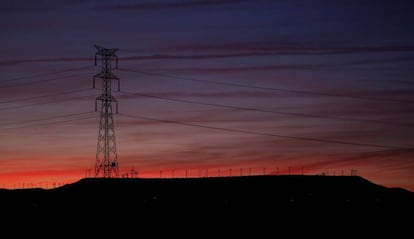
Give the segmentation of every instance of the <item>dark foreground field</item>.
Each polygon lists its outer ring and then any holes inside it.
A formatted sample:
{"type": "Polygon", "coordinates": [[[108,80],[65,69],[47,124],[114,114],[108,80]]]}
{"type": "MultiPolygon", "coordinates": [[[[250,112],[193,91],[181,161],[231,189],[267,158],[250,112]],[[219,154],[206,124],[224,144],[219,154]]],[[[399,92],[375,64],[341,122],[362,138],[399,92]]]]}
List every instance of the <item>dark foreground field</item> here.
{"type": "Polygon", "coordinates": [[[67,233],[79,233],[94,232],[109,235],[113,233],[142,233],[155,236],[167,233],[184,236],[191,232],[206,233],[223,233],[235,235],[258,233],[255,235],[274,235],[290,233],[294,237],[301,234],[340,237],[347,235],[363,236],[396,235],[414,227],[414,193],[398,188],[388,188],[375,184],[357,176],[317,176],[286,175],[282,176],[256,176],[205,178],[136,179],[128,178],[86,178],[72,184],[49,190],[39,189],[0,190],[0,204],[3,221],[3,228],[7,229],[9,223],[22,229],[33,226],[37,230],[59,228],[64,228],[67,233]]]}

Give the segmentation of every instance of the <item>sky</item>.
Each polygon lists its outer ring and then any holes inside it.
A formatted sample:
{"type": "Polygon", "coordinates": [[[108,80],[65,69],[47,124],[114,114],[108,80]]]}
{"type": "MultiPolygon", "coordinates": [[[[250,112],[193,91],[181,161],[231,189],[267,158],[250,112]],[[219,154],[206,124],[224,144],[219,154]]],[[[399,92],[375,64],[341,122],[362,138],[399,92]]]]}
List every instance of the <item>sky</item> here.
{"type": "Polygon", "coordinates": [[[117,50],[118,68],[111,71],[120,81],[120,90],[113,86],[112,93],[118,103],[118,114],[113,114],[120,177],[200,177],[268,174],[341,175],[358,175],[385,187],[400,187],[414,191],[414,30],[414,2],[406,0],[354,0],[344,1],[312,0],[199,0],[107,1],[45,0],[41,1],[7,0],[0,5],[0,114],[0,188],[40,187],[50,188],[94,175],[100,112],[95,112],[95,99],[101,94],[100,83],[93,89],[93,76],[101,71],[100,61],[95,65],[95,45],[117,50]]]}

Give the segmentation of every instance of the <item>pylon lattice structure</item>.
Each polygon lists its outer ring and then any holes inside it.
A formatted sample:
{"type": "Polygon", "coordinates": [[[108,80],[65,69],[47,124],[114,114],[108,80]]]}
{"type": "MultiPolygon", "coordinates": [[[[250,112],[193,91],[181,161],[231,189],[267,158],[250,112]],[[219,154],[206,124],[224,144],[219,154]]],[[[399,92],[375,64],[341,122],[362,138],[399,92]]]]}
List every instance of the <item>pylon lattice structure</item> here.
{"type": "Polygon", "coordinates": [[[115,67],[118,68],[118,59],[115,53],[119,50],[117,49],[109,49],[94,45],[97,51],[95,55],[95,66],[100,55],[102,68],[100,73],[93,76],[93,88],[95,88],[97,79],[101,79],[102,87],[102,93],[95,101],[95,112],[98,108],[98,101],[100,101],[100,110],[99,127],[95,165],[95,177],[100,177],[101,175],[106,178],[115,177],[119,177],[118,158],[116,146],[115,130],[113,116],[112,103],[116,103],[116,114],[118,111],[118,103],[111,93],[111,84],[114,79],[118,82],[118,92],[120,89],[120,80],[111,72],[113,60],[116,64],[115,67]]]}

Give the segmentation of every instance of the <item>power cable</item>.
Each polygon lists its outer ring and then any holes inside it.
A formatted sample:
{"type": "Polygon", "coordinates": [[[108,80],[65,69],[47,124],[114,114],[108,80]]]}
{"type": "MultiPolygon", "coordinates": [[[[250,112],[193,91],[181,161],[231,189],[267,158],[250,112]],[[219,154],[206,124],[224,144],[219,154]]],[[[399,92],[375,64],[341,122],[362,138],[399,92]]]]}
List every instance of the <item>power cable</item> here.
{"type": "Polygon", "coordinates": [[[341,94],[335,94],[331,93],[301,90],[285,89],[281,88],[265,87],[261,86],[244,84],[225,82],[210,80],[204,80],[193,78],[184,77],[168,74],[134,70],[126,68],[119,68],[119,70],[128,72],[132,72],[154,76],[159,76],[172,79],[197,82],[208,84],[212,84],[229,86],[253,89],[267,90],[274,91],[307,95],[323,96],[330,97],[336,97],[354,99],[362,100],[379,101],[391,102],[400,103],[410,103],[410,104],[414,103],[414,100],[393,99],[389,98],[368,97],[360,96],[356,96],[341,94]]]}
{"type": "Polygon", "coordinates": [[[370,147],[390,149],[410,149],[412,148],[392,146],[387,145],[371,144],[352,142],[343,141],[329,140],[307,137],[292,136],[276,134],[257,132],[236,129],[232,129],[220,127],[210,126],[183,122],[170,120],[166,120],[142,116],[119,113],[119,115],[126,117],[160,122],[164,123],[177,124],[187,126],[203,128],[210,129],[225,131],[240,133],[256,135],[275,137],[281,138],[285,138],[297,140],[308,141],[327,143],[334,144],[351,145],[355,146],[370,147]]]}
{"type": "Polygon", "coordinates": [[[288,115],[297,117],[301,117],[316,118],[333,120],[353,122],[366,123],[372,123],[390,125],[395,125],[409,127],[414,127],[414,124],[397,122],[393,122],[377,120],[365,119],[348,118],[342,117],[326,116],[313,114],[300,113],[279,111],[260,109],[258,108],[244,107],[228,105],[212,103],[203,102],[190,100],[179,99],[146,94],[135,92],[131,92],[122,90],[120,92],[128,94],[140,96],[144,97],[160,99],[164,100],[184,103],[211,106],[225,108],[240,110],[249,111],[277,114],[288,115]]]}

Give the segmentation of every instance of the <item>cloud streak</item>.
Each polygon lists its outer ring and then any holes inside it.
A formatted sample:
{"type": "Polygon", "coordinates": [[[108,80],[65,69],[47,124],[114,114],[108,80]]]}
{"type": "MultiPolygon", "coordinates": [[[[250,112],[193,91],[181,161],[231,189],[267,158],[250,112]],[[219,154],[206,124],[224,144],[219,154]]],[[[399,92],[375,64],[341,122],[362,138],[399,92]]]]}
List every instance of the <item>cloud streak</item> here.
{"type": "Polygon", "coordinates": [[[47,58],[27,59],[13,59],[0,61],[0,66],[5,66],[21,64],[26,63],[45,63],[52,62],[50,63],[63,62],[83,62],[85,61],[89,62],[93,62],[95,58],[89,57],[69,57],[65,58],[59,57],[61,58],[47,58]]]}
{"type": "MultiPolygon", "coordinates": [[[[178,50],[201,52],[200,54],[157,54],[138,56],[132,56],[120,57],[120,60],[125,61],[159,60],[202,60],[226,58],[241,58],[248,57],[271,56],[298,55],[335,55],[350,54],[373,53],[401,53],[414,52],[414,46],[400,47],[388,47],[344,48],[310,48],[272,47],[269,49],[263,48],[265,49],[256,49],[254,46],[237,48],[228,47],[224,47],[210,48],[200,47],[180,49],[178,50]],[[221,53],[207,53],[210,51],[218,51],[221,53]]],[[[367,65],[374,64],[397,63],[411,62],[414,61],[414,57],[399,57],[399,58],[367,60],[362,60],[341,64],[344,65],[367,65]]],[[[128,52],[134,52],[126,50],[128,52]]]]}
{"type": "Polygon", "coordinates": [[[139,3],[121,4],[111,5],[103,8],[109,10],[124,11],[129,11],[152,10],[169,9],[188,8],[201,7],[218,6],[235,4],[247,2],[251,2],[251,0],[201,0],[197,1],[191,0],[187,0],[183,1],[168,1],[170,2],[162,1],[164,2],[156,1],[139,3]]]}
{"type": "Polygon", "coordinates": [[[232,42],[230,43],[211,43],[207,45],[200,44],[196,45],[189,45],[165,48],[164,50],[171,51],[183,51],[196,52],[200,51],[221,52],[232,52],[227,56],[242,54],[247,54],[239,56],[262,55],[335,55],[349,54],[372,53],[386,53],[409,52],[414,52],[414,45],[405,45],[401,46],[395,45],[373,46],[350,47],[340,46],[306,46],[306,44],[300,45],[296,45],[289,42],[285,43],[271,42],[232,42]]]}

